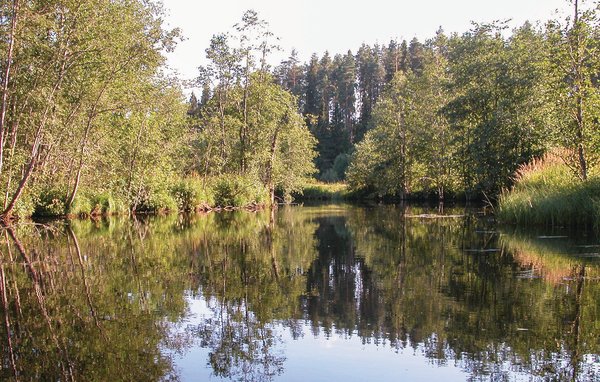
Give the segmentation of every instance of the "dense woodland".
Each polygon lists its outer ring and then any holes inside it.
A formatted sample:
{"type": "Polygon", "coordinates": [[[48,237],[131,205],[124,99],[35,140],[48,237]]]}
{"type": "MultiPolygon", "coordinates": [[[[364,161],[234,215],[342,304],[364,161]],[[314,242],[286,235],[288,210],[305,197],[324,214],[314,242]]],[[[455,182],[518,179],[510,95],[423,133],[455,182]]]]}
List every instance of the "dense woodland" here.
{"type": "Polygon", "coordinates": [[[3,219],[32,215],[99,214],[125,211],[144,212],[194,209],[200,206],[240,206],[255,203],[275,203],[276,194],[287,201],[314,176],[326,182],[345,181],[358,195],[408,197],[475,197],[496,195],[511,183],[518,167],[550,151],[558,153],[574,177],[583,182],[594,176],[600,137],[598,122],[599,19],[596,7],[580,8],[577,1],[564,3],[572,16],[541,25],[528,23],[510,32],[504,23],[476,24],[466,33],[447,35],[440,29],[429,41],[393,41],[385,45],[363,45],[342,55],[313,55],[308,63],[300,63],[295,52],[278,66],[269,65],[279,40],[255,11],[247,11],[231,31],[214,35],[205,54],[209,63],[201,68],[197,83],[203,92],[185,102],[180,81],[164,74],[166,52],[174,48],[181,33],[163,26],[164,9],[157,2],[138,0],[13,0],[0,2],[0,187],[3,219]]]}

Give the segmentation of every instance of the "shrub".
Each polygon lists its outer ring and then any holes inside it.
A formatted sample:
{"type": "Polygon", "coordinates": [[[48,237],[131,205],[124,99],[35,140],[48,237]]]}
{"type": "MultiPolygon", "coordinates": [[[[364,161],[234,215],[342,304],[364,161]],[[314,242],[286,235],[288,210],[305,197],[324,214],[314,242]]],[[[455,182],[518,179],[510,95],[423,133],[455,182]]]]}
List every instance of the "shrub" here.
{"type": "Polygon", "coordinates": [[[224,207],[241,207],[246,206],[252,203],[265,204],[268,200],[268,193],[265,187],[255,180],[249,177],[230,175],[218,177],[214,182],[213,189],[215,206],[224,207]]]}
{"type": "Polygon", "coordinates": [[[332,183],[336,182],[340,180],[339,176],[333,168],[329,168],[331,169],[326,170],[320,178],[321,181],[328,183],[332,183]]]}
{"type": "Polygon", "coordinates": [[[24,194],[17,202],[14,209],[14,215],[20,218],[27,218],[31,216],[35,213],[37,203],[30,195],[24,194]]]}
{"type": "Polygon", "coordinates": [[[333,169],[337,175],[338,179],[341,180],[345,180],[346,176],[345,177],[346,171],[350,163],[350,159],[351,157],[350,155],[345,153],[341,153],[335,158],[333,166],[333,169]]]}
{"type": "Polygon", "coordinates": [[[39,196],[35,204],[33,216],[44,217],[63,216],[66,212],[65,202],[66,194],[64,190],[54,189],[47,189],[40,192],[39,196]]]}
{"type": "Polygon", "coordinates": [[[345,199],[348,195],[348,189],[346,184],[340,183],[328,183],[314,182],[304,186],[302,193],[298,193],[293,195],[295,199],[306,200],[334,200],[345,199]]]}
{"type": "Polygon", "coordinates": [[[205,204],[212,206],[214,203],[214,198],[210,187],[205,187],[200,179],[192,178],[187,178],[189,179],[184,179],[175,184],[172,188],[172,194],[176,201],[180,211],[194,211],[202,205],[205,204]]]}
{"type": "Polygon", "coordinates": [[[92,204],[90,200],[87,196],[82,193],[78,193],[75,198],[72,204],[67,208],[65,212],[69,215],[84,216],[90,215],[92,208],[92,204]]]}
{"type": "Polygon", "coordinates": [[[90,197],[91,205],[90,213],[93,215],[105,215],[122,213],[127,211],[128,209],[125,202],[108,192],[101,192],[103,193],[96,194],[90,197]]]}
{"type": "Polygon", "coordinates": [[[177,211],[178,209],[177,203],[175,199],[168,191],[163,189],[157,190],[151,190],[138,204],[136,208],[136,212],[144,212],[153,213],[164,212],[177,211]]]}

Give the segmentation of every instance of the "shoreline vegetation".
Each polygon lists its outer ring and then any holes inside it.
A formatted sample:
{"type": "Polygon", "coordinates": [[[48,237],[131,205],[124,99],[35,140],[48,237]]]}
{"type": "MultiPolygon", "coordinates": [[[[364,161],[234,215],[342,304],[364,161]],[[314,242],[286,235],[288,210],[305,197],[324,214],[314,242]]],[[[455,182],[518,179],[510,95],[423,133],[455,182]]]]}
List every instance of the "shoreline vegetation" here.
{"type": "Polygon", "coordinates": [[[551,152],[540,158],[520,167],[515,176],[515,183],[512,189],[504,191],[499,197],[497,209],[497,217],[503,222],[527,226],[567,227],[599,230],[600,226],[600,176],[592,173],[585,182],[579,180],[572,169],[568,167],[562,159],[563,155],[551,152]]]}
{"type": "Polygon", "coordinates": [[[1,3],[0,87],[0,222],[7,224],[25,217],[94,216],[122,213],[136,214],[216,209],[259,208],[296,200],[458,201],[485,200],[494,204],[502,221],[524,224],[598,226],[600,139],[598,124],[600,117],[600,5],[577,0],[565,1],[566,17],[541,23],[527,22],[507,33],[508,23],[476,24],[467,32],[447,34],[440,28],[431,39],[360,45],[354,53],[313,55],[305,64],[294,50],[280,65],[271,65],[271,54],[279,49],[277,37],[255,11],[248,10],[231,30],[213,35],[193,86],[202,93],[184,96],[184,80],[167,75],[165,53],[172,51],[183,37],[178,29],[168,29],[164,22],[165,10],[159,0],[128,0],[28,1],[12,0],[1,3]],[[540,163],[549,161],[550,152],[563,164],[538,168],[540,163]]]}

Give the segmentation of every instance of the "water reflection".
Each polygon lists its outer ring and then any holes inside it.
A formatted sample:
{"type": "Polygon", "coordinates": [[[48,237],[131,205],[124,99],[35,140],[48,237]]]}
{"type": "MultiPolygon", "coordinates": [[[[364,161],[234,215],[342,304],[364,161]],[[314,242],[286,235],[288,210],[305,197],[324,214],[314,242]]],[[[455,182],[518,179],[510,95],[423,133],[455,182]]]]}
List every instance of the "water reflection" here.
{"type": "Polygon", "coordinates": [[[388,206],[358,207],[328,205],[317,207],[286,207],[274,212],[157,217],[140,220],[117,219],[90,221],[55,222],[44,226],[28,224],[3,232],[0,260],[0,315],[1,380],[173,380],[190,378],[256,381],[299,379],[297,364],[303,364],[302,379],[321,380],[348,372],[348,379],[367,380],[377,375],[369,364],[397,372],[378,377],[381,381],[412,373],[465,380],[541,380],[594,381],[600,379],[600,261],[598,240],[569,233],[522,232],[496,227],[491,219],[458,209],[447,209],[443,218],[428,215],[439,210],[388,206]],[[348,354],[359,354],[360,360],[335,370],[321,365],[339,365],[348,354]],[[398,358],[412,356],[410,366],[400,368],[398,358]],[[344,353],[323,350],[343,343],[344,353]]]}

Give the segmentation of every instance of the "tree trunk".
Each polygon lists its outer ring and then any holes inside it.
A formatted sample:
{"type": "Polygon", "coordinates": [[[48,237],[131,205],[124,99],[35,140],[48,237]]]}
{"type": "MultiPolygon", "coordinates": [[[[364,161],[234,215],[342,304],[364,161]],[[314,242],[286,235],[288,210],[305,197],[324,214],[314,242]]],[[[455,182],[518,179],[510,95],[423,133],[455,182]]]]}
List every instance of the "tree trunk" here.
{"type": "Polygon", "coordinates": [[[250,63],[249,52],[247,52],[246,61],[244,90],[243,93],[243,111],[243,123],[240,129],[240,170],[242,175],[245,174],[247,168],[246,157],[246,147],[248,131],[248,106],[249,80],[250,63]]]}
{"type": "MultiPolygon", "coordinates": [[[[273,177],[273,170],[274,162],[276,158],[276,153],[278,136],[281,126],[279,123],[274,132],[271,142],[270,156],[267,168],[267,181],[269,189],[270,201],[271,206],[276,206],[275,199],[275,187],[273,177]]],[[[285,115],[284,120],[288,119],[285,115]]]]}
{"type": "Polygon", "coordinates": [[[84,162],[85,150],[87,146],[88,139],[91,128],[92,122],[95,116],[95,111],[96,107],[95,105],[92,114],[88,118],[82,141],[79,158],[79,161],[75,181],[72,191],[69,196],[66,203],[66,207],[67,209],[71,207],[73,203],[77,193],[81,178],[82,171],[84,162]]]}
{"type": "Polygon", "coordinates": [[[7,222],[11,220],[13,211],[25,188],[36,166],[42,139],[42,136],[46,126],[50,111],[54,106],[54,97],[60,88],[66,72],[67,60],[67,48],[66,46],[62,54],[62,64],[55,83],[46,101],[46,106],[36,131],[34,138],[27,168],[9,204],[0,215],[0,221],[7,222]]]}
{"type": "Polygon", "coordinates": [[[9,41],[7,51],[6,67],[3,74],[2,89],[2,104],[0,110],[0,175],[2,173],[4,162],[4,151],[5,129],[6,114],[7,110],[8,96],[8,90],[12,65],[13,55],[14,49],[15,35],[17,24],[19,5],[19,0],[13,0],[12,17],[9,41]]]}
{"type": "Polygon", "coordinates": [[[581,47],[581,39],[579,23],[578,0],[574,0],[574,20],[573,29],[575,33],[575,45],[574,49],[575,53],[573,69],[575,78],[574,85],[574,91],[576,102],[576,128],[577,150],[577,158],[579,170],[579,176],[583,181],[587,180],[587,161],[585,155],[585,150],[584,143],[585,133],[584,108],[584,101],[582,93],[583,84],[582,71],[583,67],[582,56],[580,51],[581,47]]]}

